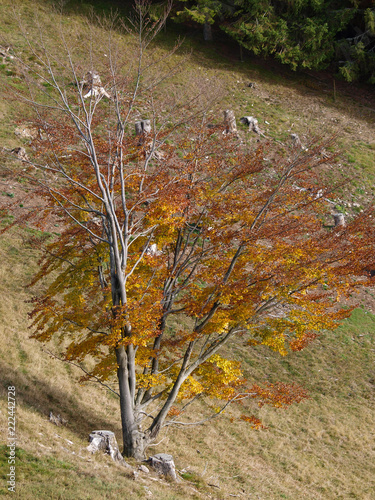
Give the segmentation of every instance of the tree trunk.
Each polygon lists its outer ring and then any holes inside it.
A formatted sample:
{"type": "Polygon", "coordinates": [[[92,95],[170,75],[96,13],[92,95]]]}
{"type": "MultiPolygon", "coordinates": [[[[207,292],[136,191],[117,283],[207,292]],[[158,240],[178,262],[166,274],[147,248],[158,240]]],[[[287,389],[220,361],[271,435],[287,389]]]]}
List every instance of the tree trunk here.
{"type": "Polygon", "coordinates": [[[123,444],[123,454],[127,457],[132,457],[138,460],[142,460],[146,457],[144,456],[145,448],[145,434],[139,430],[139,426],[135,418],[134,405],[134,396],[132,388],[131,375],[128,363],[129,360],[125,348],[122,346],[116,349],[116,355],[118,367],[117,373],[118,377],[120,396],[120,405],[122,426],[123,444]]]}
{"type": "Polygon", "coordinates": [[[210,42],[213,40],[212,31],[212,27],[210,23],[206,21],[204,24],[203,29],[203,33],[204,41],[206,41],[210,42]]]}
{"type": "Polygon", "coordinates": [[[187,366],[190,359],[191,354],[193,350],[194,342],[190,342],[189,346],[186,350],[183,361],[182,366],[175,382],[173,386],[163,407],[153,421],[153,422],[149,429],[148,439],[151,443],[156,438],[160,431],[167,415],[178,394],[182,384],[186,379],[191,372],[187,372],[187,366]]]}

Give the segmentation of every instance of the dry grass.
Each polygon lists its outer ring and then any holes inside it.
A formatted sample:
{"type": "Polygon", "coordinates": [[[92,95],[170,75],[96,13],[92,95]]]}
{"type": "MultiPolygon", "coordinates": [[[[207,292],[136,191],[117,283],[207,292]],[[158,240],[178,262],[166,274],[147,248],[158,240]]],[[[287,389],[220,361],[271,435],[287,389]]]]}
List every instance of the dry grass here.
{"type": "Polygon", "coordinates": [[[258,413],[269,429],[262,431],[250,431],[244,423],[230,423],[226,418],[216,422],[213,428],[195,429],[189,433],[175,434],[171,442],[184,442],[180,449],[180,456],[185,463],[196,464],[192,470],[200,472],[207,481],[221,486],[225,499],[230,492],[238,494],[244,489],[244,498],[290,498],[326,499],[343,498],[371,499],[375,494],[373,429],[375,421],[374,406],[374,370],[373,366],[374,340],[374,317],[357,312],[355,317],[347,322],[346,329],[350,331],[361,325],[362,332],[368,326],[367,338],[348,335],[344,329],[333,334],[335,338],[322,337],[312,348],[283,360],[266,352],[250,354],[235,347],[233,354],[241,358],[248,358],[251,366],[248,370],[257,380],[265,378],[299,382],[310,390],[311,399],[287,410],[261,409],[258,413]],[[189,443],[196,443],[193,450],[189,443]]]}
{"type": "MultiPolygon", "coordinates": [[[[6,437],[6,387],[13,384],[17,390],[18,484],[16,498],[83,498],[148,498],[150,489],[156,499],[210,498],[219,499],[241,498],[248,499],[348,499],[369,500],[375,497],[374,470],[375,466],[374,433],[375,426],[374,387],[375,317],[359,308],[338,332],[326,334],[305,351],[283,359],[261,348],[249,350],[239,343],[232,346],[227,354],[244,361],[248,376],[258,381],[295,381],[306,387],[312,396],[308,401],[284,411],[249,408],[262,418],[268,430],[253,432],[243,422],[231,422],[228,415],[208,426],[174,429],[160,437],[164,440],[150,452],[171,452],[185,480],[180,484],[172,485],[141,474],[136,481],[105,457],[88,455],[85,450],[89,431],[100,428],[112,429],[120,439],[120,418],[117,398],[95,384],[80,386],[77,381],[79,370],[49,357],[36,342],[28,338],[27,305],[31,292],[24,287],[36,268],[37,253],[27,240],[32,232],[18,234],[14,231],[1,236],[0,245],[0,380],[0,426],[2,435],[6,437]],[[63,416],[69,422],[63,427],[57,427],[47,420],[50,411],[63,416]]],[[[357,181],[355,197],[365,202],[374,190],[372,160],[375,137],[373,130],[375,115],[371,107],[347,94],[348,87],[338,85],[336,100],[332,99],[330,82],[322,77],[314,87],[315,79],[306,76],[292,79],[289,73],[280,75],[253,61],[242,63],[218,56],[216,49],[193,54],[184,72],[174,80],[173,92],[183,92],[189,82],[197,83],[203,79],[217,80],[227,92],[226,100],[221,101],[222,108],[232,107],[238,116],[254,114],[268,136],[287,142],[291,130],[303,136],[309,132],[321,132],[322,122],[327,133],[338,132],[340,144],[352,155],[352,163],[342,163],[343,175],[351,175],[358,168],[361,175],[357,181]],[[246,86],[249,81],[257,82],[254,90],[246,86]],[[353,135],[362,140],[353,142],[353,135]]],[[[29,20],[36,9],[48,32],[52,32],[56,20],[48,2],[14,1],[4,0],[0,7],[3,40],[16,49],[26,51],[15,24],[9,16],[9,6],[16,4],[24,18],[29,20]]],[[[14,116],[20,113],[19,103],[1,102],[0,107],[0,146],[18,146],[19,141],[14,135],[14,116]]],[[[6,179],[1,179],[4,193],[16,193],[14,200],[20,205],[24,194],[21,190],[11,189],[6,179]]],[[[72,12],[65,20],[70,29],[80,30],[81,16],[72,12]]],[[[0,84],[19,77],[1,68],[0,84]]],[[[0,457],[2,479],[8,471],[3,447],[0,457]]],[[[166,50],[172,45],[169,37],[159,41],[158,51],[166,50]]],[[[370,291],[361,298],[366,305],[373,301],[370,291]]],[[[187,46],[197,47],[198,42],[187,39],[187,46]]],[[[238,416],[240,409],[233,409],[232,416],[238,416]]],[[[0,494],[7,493],[2,482],[0,494]]]]}
{"type": "MultiPolygon", "coordinates": [[[[96,385],[77,385],[78,370],[53,359],[43,352],[39,344],[28,338],[27,317],[29,291],[23,289],[28,274],[34,269],[36,253],[18,235],[8,233],[0,245],[1,278],[0,341],[3,347],[0,360],[1,394],[1,433],[6,436],[5,394],[7,385],[15,385],[17,389],[17,428],[18,446],[21,450],[18,463],[19,478],[18,498],[50,498],[119,498],[147,498],[147,488],[159,499],[176,498],[229,498],[230,493],[244,498],[371,499],[374,494],[374,386],[375,376],[373,364],[375,317],[360,309],[339,331],[324,335],[307,351],[281,358],[264,349],[250,351],[236,343],[228,354],[247,361],[247,374],[257,380],[293,380],[309,388],[311,399],[287,410],[248,408],[260,416],[269,429],[262,431],[251,431],[244,422],[231,422],[228,415],[210,426],[176,429],[162,436],[163,441],[149,453],[167,451],[173,453],[178,469],[184,469],[184,483],[176,486],[159,483],[142,475],[135,481],[123,470],[104,457],[87,455],[85,448],[89,431],[99,428],[113,429],[120,439],[118,402],[116,398],[96,385]],[[49,410],[69,420],[65,427],[57,427],[48,420],[49,410]]],[[[241,409],[233,409],[232,416],[236,416],[241,409]]],[[[6,463],[1,470],[6,474],[6,463]]]]}
{"type": "MultiPolygon", "coordinates": [[[[19,451],[17,463],[17,498],[61,498],[65,499],[88,498],[144,498],[148,488],[154,493],[154,498],[166,499],[181,498],[179,494],[190,496],[191,485],[172,485],[142,475],[135,481],[124,468],[115,465],[109,458],[98,456],[93,457],[85,450],[89,433],[94,429],[112,429],[120,440],[120,418],[117,398],[97,385],[78,385],[77,380],[81,371],[48,356],[39,344],[29,338],[27,313],[30,308],[26,302],[31,296],[30,291],[23,288],[36,264],[36,254],[23,238],[12,232],[3,237],[0,244],[0,294],[2,298],[0,305],[0,343],[2,347],[0,357],[0,399],[1,403],[0,424],[1,433],[6,443],[7,429],[6,396],[8,385],[16,386],[17,444],[19,451]],[[49,411],[68,420],[65,426],[58,427],[49,421],[49,411]]],[[[8,470],[4,446],[0,451],[0,465],[1,475],[0,494],[5,492],[5,481],[8,470]]]]}

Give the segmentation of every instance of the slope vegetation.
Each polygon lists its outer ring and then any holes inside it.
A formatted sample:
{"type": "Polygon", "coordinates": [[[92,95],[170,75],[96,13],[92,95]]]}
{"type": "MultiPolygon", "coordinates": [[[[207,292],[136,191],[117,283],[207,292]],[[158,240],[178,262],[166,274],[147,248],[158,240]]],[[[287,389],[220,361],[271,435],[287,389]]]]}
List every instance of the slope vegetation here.
{"type": "MultiPolygon", "coordinates": [[[[261,347],[250,350],[239,343],[231,347],[230,356],[245,361],[245,372],[256,381],[295,381],[309,390],[310,399],[287,410],[255,409],[267,429],[252,432],[245,423],[231,422],[225,415],[212,424],[168,431],[151,451],[172,453],[183,480],[175,486],[140,471],[136,477],[104,456],[92,456],[85,450],[89,431],[102,428],[112,430],[120,437],[120,415],[116,396],[97,384],[78,385],[80,369],[51,357],[47,350],[29,338],[27,314],[32,293],[26,286],[37,267],[38,244],[59,230],[57,224],[44,234],[35,229],[21,230],[16,227],[0,236],[0,426],[2,436],[7,436],[7,388],[15,385],[17,450],[15,499],[156,498],[166,500],[189,498],[324,499],[371,499],[375,497],[374,401],[375,373],[374,363],[375,341],[374,290],[365,290],[352,300],[359,306],[336,332],[324,332],[316,342],[304,351],[283,358],[261,347]],[[50,412],[63,418],[66,423],[58,427],[48,420],[50,412]]],[[[291,133],[298,133],[302,140],[314,133],[337,134],[337,142],[343,153],[339,172],[327,171],[329,176],[355,180],[342,188],[342,204],[339,209],[350,214],[363,208],[371,199],[374,191],[375,103],[367,89],[332,81],[327,74],[296,75],[259,60],[238,61],[233,48],[225,46],[202,47],[194,38],[187,36],[185,46],[194,50],[187,66],[175,84],[183,93],[198,72],[209,80],[219,82],[224,93],[220,107],[234,109],[237,116],[252,115],[258,118],[261,128],[268,137],[287,144],[291,133]]],[[[48,2],[14,1],[4,0],[0,5],[1,46],[28,54],[16,21],[9,13],[12,4],[26,26],[37,13],[46,37],[51,35],[58,17],[48,2]]],[[[17,136],[15,118],[23,113],[19,103],[3,99],[0,104],[0,146],[9,148],[27,144],[27,140],[17,136]]],[[[0,176],[2,198],[11,205],[1,224],[21,215],[26,208],[38,209],[37,200],[29,201],[26,187],[11,183],[4,174],[0,176]]],[[[3,89],[9,80],[22,86],[22,79],[11,59],[5,57],[0,69],[0,84],[3,89]]],[[[1,494],[7,495],[8,454],[5,438],[0,449],[1,494]]],[[[85,17],[77,10],[65,16],[65,23],[75,24],[78,34],[85,17]]],[[[156,48],[161,51],[169,49],[176,34],[172,30],[161,37],[156,48]]]]}

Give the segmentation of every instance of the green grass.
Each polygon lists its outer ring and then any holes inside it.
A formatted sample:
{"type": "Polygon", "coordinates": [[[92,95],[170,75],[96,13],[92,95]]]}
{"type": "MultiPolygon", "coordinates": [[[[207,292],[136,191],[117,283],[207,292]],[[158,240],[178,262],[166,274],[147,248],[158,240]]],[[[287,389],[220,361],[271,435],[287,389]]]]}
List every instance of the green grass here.
{"type": "MultiPolygon", "coordinates": [[[[69,500],[93,498],[93,491],[97,498],[118,498],[117,493],[122,481],[121,474],[116,482],[97,477],[95,473],[80,471],[76,465],[53,457],[38,457],[19,447],[16,452],[16,492],[12,497],[23,499],[39,498],[44,499],[63,499],[69,500]]],[[[2,484],[0,494],[8,493],[3,486],[9,472],[8,456],[6,446],[0,446],[0,477],[2,484]]],[[[138,485],[131,492],[132,498],[142,498],[142,491],[138,485]]]]}

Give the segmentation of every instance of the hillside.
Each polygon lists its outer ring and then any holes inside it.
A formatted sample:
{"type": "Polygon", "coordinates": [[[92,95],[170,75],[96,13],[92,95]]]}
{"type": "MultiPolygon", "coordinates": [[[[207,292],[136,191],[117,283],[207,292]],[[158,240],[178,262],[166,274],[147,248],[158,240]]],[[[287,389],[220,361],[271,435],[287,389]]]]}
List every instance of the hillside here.
{"type": "MultiPolygon", "coordinates": [[[[359,306],[336,332],[325,332],[307,349],[284,358],[260,346],[250,350],[239,343],[231,347],[230,356],[245,362],[245,372],[256,381],[295,381],[309,390],[310,399],[287,410],[278,410],[265,407],[254,410],[267,428],[252,432],[245,423],[231,422],[225,415],[210,425],[175,430],[163,434],[159,443],[149,451],[171,453],[184,480],[176,486],[140,472],[136,478],[106,457],[90,455],[85,449],[90,431],[101,428],[114,430],[120,442],[120,418],[117,398],[97,384],[78,385],[77,380],[81,373],[77,368],[50,357],[40,344],[29,338],[28,313],[33,292],[25,286],[37,268],[38,252],[36,243],[49,236],[33,228],[21,230],[16,227],[0,236],[0,341],[2,347],[0,353],[0,424],[2,436],[7,436],[7,387],[16,386],[17,489],[13,497],[22,499],[153,498],[164,500],[195,498],[294,499],[371,499],[375,497],[374,400],[375,306],[373,289],[364,290],[353,299],[359,306]],[[49,421],[50,411],[65,418],[66,423],[58,427],[49,421]]],[[[193,50],[188,65],[175,84],[182,92],[198,73],[219,86],[224,96],[220,102],[221,109],[234,108],[237,117],[250,114],[258,118],[261,129],[270,138],[288,144],[290,133],[297,133],[303,142],[312,133],[337,134],[337,142],[343,153],[339,172],[328,170],[327,176],[355,180],[342,188],[342,204],[339,208],[350,216],[371,201],[374,193],[375,101],[370,89],[333,81],[328,74],[294,74],[271,63],[246,57],[244,62],[238,61],[234,47],[221,46],[206,47],[187,33],[185,47],[193,50]]],[[[57,20],[48,2],[14,1],[4,0],[0,6],[1,46],[11,46],[10,51],[27,51],[15,21],[9,14],[12,4],[28,27],[36,12],[49,37],[57,20]]],[[[28,144],[13,133],[22,111],[18,102],[4,99],[0,104],[0,146],[10,148],[28,144]]],[[[14,205],[5,217],[19,216],[30,203],[24,186],[11,183],[4,173],[1,177],[1,196],[14,205]]],[[[3,89],[9,80],[22,85],[16,66],[6,57],[0,71],[0,84],[3,89]]],[[[2,440],[0,494],[6,495],[6,442],[2,440]]],[[[171,47],[176,33],[172,30],[159,36],[157,49],[162,51],[171,47]]],[[[65,22],[76,26],[78,32],[85,18],[76,11],[68,14],[65,22]]],[[[59,230],[57,224],[50,228],[50,234],[59,230]]],[[[239,133],[248,138],[243,127],[239,133]]]]}

